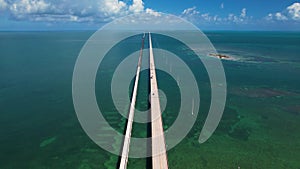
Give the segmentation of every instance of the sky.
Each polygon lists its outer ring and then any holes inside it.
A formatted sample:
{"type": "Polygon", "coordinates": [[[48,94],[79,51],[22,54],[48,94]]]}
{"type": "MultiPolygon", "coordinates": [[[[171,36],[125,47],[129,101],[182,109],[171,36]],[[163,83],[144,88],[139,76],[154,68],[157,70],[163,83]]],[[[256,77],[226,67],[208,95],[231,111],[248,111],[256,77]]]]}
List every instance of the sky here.
{"type": "Polygon", "coordinates": [[[202,30],[253,30],[300,31],[300,1],[290,0],[216,0],[212,1],[204,0],[0,0],[0,30],[5,30],[9,31],[18,30],[95,30],[117,18],[131,14],[146,13],[151,15],[158,16],[162,13],[172,14],[185,19],[191,22],[202,30]]]}

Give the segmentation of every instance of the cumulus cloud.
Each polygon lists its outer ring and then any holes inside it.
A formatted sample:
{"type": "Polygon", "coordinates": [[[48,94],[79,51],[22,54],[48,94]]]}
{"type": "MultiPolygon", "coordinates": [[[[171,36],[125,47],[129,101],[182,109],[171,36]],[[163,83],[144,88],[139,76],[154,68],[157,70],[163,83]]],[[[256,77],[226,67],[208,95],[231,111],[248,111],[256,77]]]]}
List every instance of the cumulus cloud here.
{"type": "Polygon", "coordinates": [[[209,21],[212,19],[212,18],[209,13],[203,13],[205,14],[201,14],[201,16],[204,20],[209,21]]]}
{"type": "Polygon", "coordinates": [[[300,20],[300,3],[295,3],[291,5],[292,6],[287,7],[288,12],[291,16],[292,19],[296,20],[300,20]]]}
{"type": "Polygon", "coordinates": [[[215,15],[208,13],[201,13],[198,11],[197,11],[196,7],[186,8],[181,14],[181,18],[182,17],[194,23],[205,24],[207,23],[212,24],[224,24],[237,23],[241,24],[243,23],[247,23],[251,18],[247,16],[247,9],[245,8],[242,9],[240,14],[238,14],[236,15],[231,13],[227,15],[229,16],[223,16],[215,15]]]}
{"type": "Polygon", "coordinates": [[[133,0],[133,3],[130,7],[129,5],[129,10],[135,13],[136,13],[140,12],[144,10],[144,4],[142,0],[133,0]]]}
{"type": "Polygon", "coordinates": [[[278,21],[285,21],[289,19],[283,14],[279,12],[278,12],[274,14],[270,13],[265,17],[266,20],[271,21],[277,20],[278,21]]]}
{"type": "Polygon", "coordinates": [[[245,18],[246,16],[246,10],[247,12],[246,8],[243,8],[241,13],[240,16],[241,18],[245,18]]]}
{"type": "Polygon", "coordinates": [[[7,4],[4,0],[0,0],[0,10],[5,10],[7,6],[7,4]]]}
{"type": "Polygon", "coordinates": [[[275,15],[276,19],[279,20],[288,20],[288,18],[284,15],[279,12],[278,11],[275,15]]]}
{"type": "Polygon", "coordinates": [[[241,11],[240,15],[236,15],[232,14],[232,13],[228,15],[228,17],[223,20],[231,22],[236,23],[248,23],[248,22],[251,18],[252,17],[248,17],[247,14],[247,9],[245,8],[244,7],[241,11]]]}
{"type": "Polygon", "coordinates": [[[103,13],[106,16],[115,15],[121,12],[123,13],[126,8],[126,4],[122,1],[114,0],[103,0],[99,2],[99,11],[103,13]]]}
{"type": "Polygon", "coordinates": [[[121,17],[125,15],[136,13],[147,13],[152,15],[159,16],[160,14],[152,9],[148,8],[145,10],[144,4],[143,0],[133,0],[131,5],[126,3],[129,0],[83,0],[65,0],[61,1],[57,0],[0,0],[0,10],[6,9],[10,15],[14,19],[20,20],[43,21],[58,22],[62,21],[71,22],[107,22],[118,17],[121,17]]]}
{"type": "Polygon", "coordinates": [[[159,17],[157,16],[161,16],[161,13],[155,11],[151,9],[147,8],[146,11],[146,13],[151,15],[159,17]]]}
{"type": "Polygon", "coordinates": [[[239,22],[240,18],[239,20],[239,17],[233,14],[229,14],[227,18],[228,21],[231,21],[236,23],[239,22]]]}
{"type": "Polygon", "coordinates": [[[200,13],[199,10],[198,12],[195,6],[193,6],[193,7],[185,9],[184,11],[183,9],[182,15],[196,15],[200,13]]]}
{"type": "Polygon", "coordinates": [[[41,13],[45,13],[50,12],[52,7],[50,3],[48,3],[43,0],[21,0],[16,2],[15,2],[10,5],[10,11],[16,15],[33,14],[41,13]]]}
{"type": "Polygon", "coordinates": [[[7,2],[8,6],[7,8],[12,18],[19,20],[41,21],[58,22],[62,21],[79,22],[85,22],[95,20],[91,16],[97,13],[98,9],[96,4],[90,5],[86,5],[89,3],[78,5],[76,2],[80,0],[75,0],[71,1],[65,0],[63,4],[57,2],[59,1],[54,1],[50,2],[46,0],[12,0],[7,2]]]}
{"type": "Polygon", "coordinates": [[[300,3],[298,3],[296,2],[289,6],[285,9],[280,12],[273,13],[269,13],[265,18],[265,20],[272,21],[300,21],[300,3]]]}

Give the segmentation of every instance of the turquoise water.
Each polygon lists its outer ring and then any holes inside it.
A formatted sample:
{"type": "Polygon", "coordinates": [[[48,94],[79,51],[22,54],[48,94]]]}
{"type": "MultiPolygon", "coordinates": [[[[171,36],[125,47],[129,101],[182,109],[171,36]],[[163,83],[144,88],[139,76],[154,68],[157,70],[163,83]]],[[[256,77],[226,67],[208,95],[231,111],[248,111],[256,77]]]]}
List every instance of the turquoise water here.
{"type": "MultiPolygon", "coordinates": [[[[222,60],[226,74],[228,86],[228,95],[225,111],[221,122],[214,135],[205,143],[200,145],[197,140],[209,107],[210,95],[209,83],[205,70],[197,65],[191,65],[202,78],[198,80],[201,94],[201,105],[199,117],[193,129],[183,141],[168,153],[169,164],[170,168],[225,168],[255,168],[260,169],[277,168],[300,169],[300,163],[300,77],[300,33],[296,32],[206,32],[218,52],[235,57],[235,61],[222,60]]],[[[72,73],[77,56],[85,42],[93,32],[0,32],[0,158],[0,168],[9,169],[30,168],[34,169],[53,168],[71,169],[78,168],[116,168],[118,157],[104,151],[91,141],[81,128],[74,110],[72,100],[72,73]]],[[[159,87],[166,90],[168,96],[175,99],[177,87],[173,80],[161,71],[158,76],[166,81],[160,83],[159,87]]],[[[112,109],[106,115],[113,127],[123,133],[126,120],[118,116],[107,102],[107,109],[112,109]]],[[[176,105],[169,105],[163,116],[166,127],[170,126],[176,117],[176,105]]],[[[148,108],[147,100],[143,100],[147,94],[148,88],[145,82],[145,88],[140,88],[137,107],[142,110],[148,108]]],[[[147,159],[129,159],[129,168],[145,168],[147,164],[147,159]]],[[[133,136],[146,137],[147,125],[135,124],[133,136]]],[[[128,50],[140,49],[140,41],[133,38],[129,45],[128,50]]],[[[103,95],[100,81],[96,81],[97,86],[96,91],[98,102],[103,95]]],[[[155,45],[162,47],[162,37],[154,36],[153,40],[155,45]]],[[[141,73],[141,79],[146,79],[147,72],[141,73]]],[[[117,58],[106,61],[112,63],[121,59],[117,58]]],[[[179,48],[175,44],[169,43],[167,47],[173,47],[179,48]]],[[[105,74],[109,80],[110,74],[105,74]]]]}

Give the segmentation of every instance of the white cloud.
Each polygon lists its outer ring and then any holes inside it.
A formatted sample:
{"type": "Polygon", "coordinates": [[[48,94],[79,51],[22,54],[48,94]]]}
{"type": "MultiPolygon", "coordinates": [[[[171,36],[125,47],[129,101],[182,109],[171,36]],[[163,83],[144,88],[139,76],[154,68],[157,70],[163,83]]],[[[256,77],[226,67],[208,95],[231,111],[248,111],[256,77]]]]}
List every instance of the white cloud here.
{"type": "Polygon", "coordinates": [[[213,18],[214,21],[217,21],[218,20],[218,16],[216,14],[213,18]]]}
{"type": "Polygon", "coordinates": [[[223,9],[224,9],[224,3],[221,3],[220,8],[223,9]]]}
{"type": "Polygon", "coordinates": [[[5,0],[0,0],[0,10],[5,10],[7,6],[7,2],[6,4],[5,0]]]}
{"type": "Polygon", "coordinates": [[[185,9],[182,13],[182,15],[196,15],[200,13],[201,12],[197,11],[196,7],[194,5],[193,7],[185,9]]]}
{"type": "MultiPolygon", "coordinates": [[[[83,10],[77,6],[72,6],[72,4],[67,2],[63,5],[59,4],[51,3],[44,0],[18,0],[13,2],[11,1],[7,1],[9,2],[8,7],[9,11],[13,18],[20,20],[42,21],[55,22],[64,21],[75,22],[90,21],[92,20],[90,16],[87,16],[83,17],[83,15],[78,11],[83,10]]],[[[86,11],[84,15],[88,15],[86,11]]]]}
{"type": "Polygon", "coordinates": [[[247,23],[251,18],[250,16],[250,19],[247,15],[247,9],[245,8],[244,7],[241,11],[240,15],[239,16],[237,15],[232,14],[232,13],[228,15],[228,17],[223,20],[228,21],[235,23],[247,23]]]}
{"type": "Polygon", "coordinates": [[[241,18],[245,18],[247,14],[245,13],[247,13],[247,9],[245,8],[243,8],[241,13],[240,16],[241,18]]]}
{"type": "MultiPolygon", "coordinates": [[[[194,7],[188,8],[184,10],[183,11],[181,15],[181,17],[182,17],[194,23],[205,24],[209,23],[210,24],[228,24],[232,23],[243,24],[247,23],[253,18],[247,16],[247,9],[245,8],[242,9],[240,14],[236,15],[231,13],[227,16],[223,17],[221,16],[215,15],[208,13],[203,13],[203,14],[196,10],[196,9],[195,5],[194,7]]],[[[223,4],[222,2],[221,6],[222,8],[222,4],[223,4]]]]}
{"type": "Polygon", "coordinates": [[[70,22],[108,22],[115,18],[121,17],[129,14],[138,13],[146,13],[150,14],[154,16],[160,16],[160,13],[150,8],[144,9],[144,4],[143,0],[133,0],[132,4],[127,4],[128,0],[66,0],[0,0],[0,10],[4,10],[7,9],[7,12],[11,15],[10,19],[11,18],[18,20],[44,21],[55,22],[65,21],[70,22]]]}
{"type": "Polygon", "coordinates": [[[273,15],[274,14],[270,13],[263,19],[265,19],[269,21],[273,20],[273,15]]]}
{"type": "Polygon", "coordinates": [[[291,5],[292,6],[287,7],[288,13],[291,15],[292,19],[296,20],[300,20],[300,3],[295,3],[291,5]]]}
{"type": "Polygon", "coordinates": [[[10,5],[10,10],[13,14],[18,15],[31,14],[44,13],[50,11],[52,7],[50,3],[48,3],[43,0],[19,0],[10,5]]]}
{"type": "Polygon", "coordinates": [[[141,0],[133,0],[133,4],[129,7],[129,10],[135,13],[142,12],[144,9],[144,2],[141,0]]]}
{"type": "Polygon", "coordinates": [[[283,21],[284,20],[288,20],[288,18],[284,15],[279,12],[278,11],[275,15],[276,19],[279,20],[283,21]]]}
{"type": "Polygon", "coordinates": [[[264,17],[265,20],[273,22],[274,21],[300,21],[300,3],[293,3],[293,4],[289,6],[284,10],[283,10],[280,12],[273,13],[269,13],[266,17],[264,17]]]}
{"type": "Polygon", "coordinates": [[[236,23],[240,21],[239,17],[233,14],[229,14],[227,18],[227,20],[232,22],[236,23]]]}
{"type": "Polygon", "coordinates": [[[56,15],[46,14],[44,15],[35,15],[35,16],[30,18],[30,20],[35,21],[39,21],[56,22],[67,22],[65,21],[72,22],[92,22],[94,19],[91,17],[80,17],[72,15],[66,14],[60,15],[56,15]]]}
{"type": "Polygon", "coordinates": [[[73,21],[78,21],[78,16],[70,16],[70,20],[73,21]]]}
{"type": "Polygon", "coordinates": [[[213,18],[208,14],[210,13],[204,13],[206,14],[201,14],[201,16],[204,20],[209,21],[213,18]]]}
{"type": "Polygon", "coordinates": [[[103,0],[99,2],[99,11],[105,15],[106,16],[115,15],[119,13],[124,11],[126,9],[126,5],[123,1],[115,0],[103,0]]]}
{"type": "Polygon", "coordinates": [[[151,15],[159,17],[157,16],[161,16],[161,13],[155,11],[151,9],[147,8],[146,11],[146,13],[151,15]]]}

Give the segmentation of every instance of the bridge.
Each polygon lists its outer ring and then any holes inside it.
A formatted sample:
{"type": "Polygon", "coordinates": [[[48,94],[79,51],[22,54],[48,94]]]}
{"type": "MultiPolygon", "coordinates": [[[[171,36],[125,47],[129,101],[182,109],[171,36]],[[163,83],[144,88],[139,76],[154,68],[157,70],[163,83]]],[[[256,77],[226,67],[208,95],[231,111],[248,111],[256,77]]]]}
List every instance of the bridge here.
{"type": "MultiPolygon", "coordinates": [[[[164,135],[162,119],[161,115],[162,113],[160,107],[159,95],[158,90],[156,74],[155,63],[152,46],[151,34],[149,32],[149,53],[150,83],[151,87],[150,87],[151,117],[151,138],[152,136],[151,144],[152,150],[151,148],[152,154],[152,169],[168,169],[168,165],[166,147],[164,135]]],[[[133,95],[132,96],[129,110],[125,136],[123,146],[121,159],[119,169],[126,169],[127,167],[129,153],[130,141],[131,136],[135,105],[136,101],[140,70],[141,70],[141,64],[144,45],[145,33],[142,40],[142,46],[140,52],[138,63],[133,91],[133,95]]]]}

